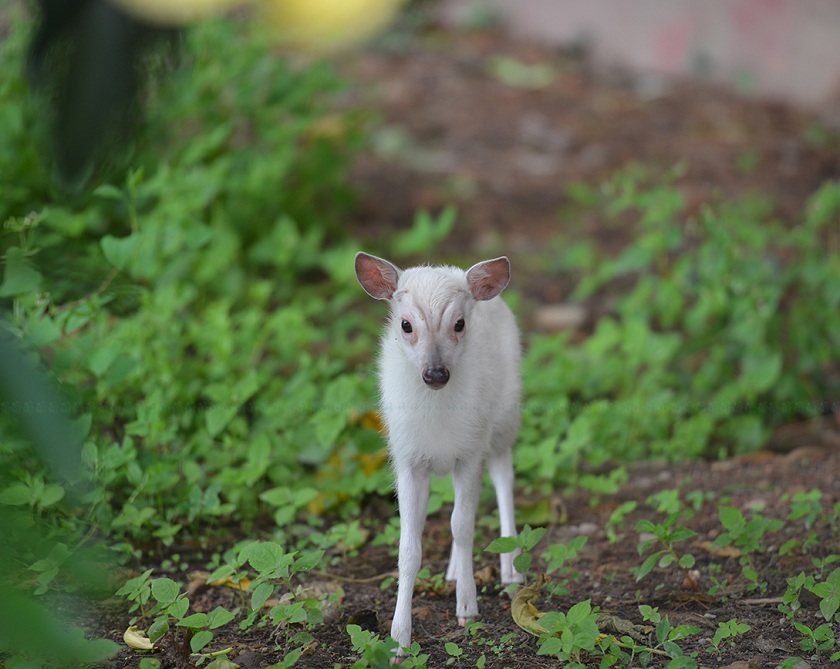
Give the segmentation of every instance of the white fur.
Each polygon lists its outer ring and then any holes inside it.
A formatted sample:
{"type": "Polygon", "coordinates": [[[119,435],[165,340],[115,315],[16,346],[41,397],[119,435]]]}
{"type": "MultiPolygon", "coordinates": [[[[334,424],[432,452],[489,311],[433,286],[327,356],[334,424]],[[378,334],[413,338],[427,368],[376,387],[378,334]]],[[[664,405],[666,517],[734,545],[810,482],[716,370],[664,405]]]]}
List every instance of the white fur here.
{"type": "MultiPolygon", "coordinates": [[[[453,474],[455,499],[452,517],[453,544],[447,579],[456,581],[456,614],[461,624],[478,615],[472,557],[474,526],[484,467],[487,462],[499,506],[502,536],[515,536],[511,448],[520,427],[520,343],[515,318],[498,295],[508,282],[509,264],[505,257],[479,263],[467,271],[452,267],[416,267],[403,271],[384,260],[360,252],[356,258],[357,278],[368,293],[390,303],[390,319],[381,341],[380,372],[381,409],[389,432],[389,451],[395,471],[401,523],[398,596],[391,633],[402,649],[411,644],[411,599],[415,580],[421,565],[421,537],[427,508],[430,475],[453,474]],[[403,320],[409,323],[411,332],[403,331],[403,320]],[[440,385],[444,368],[449,377],[440,385]],[[463,319],[463,330],[458,332],[458,319],[463,319]]],[[[501,582],[523,582],[513,567],[513,552],[501,556],[501,582]]]]}

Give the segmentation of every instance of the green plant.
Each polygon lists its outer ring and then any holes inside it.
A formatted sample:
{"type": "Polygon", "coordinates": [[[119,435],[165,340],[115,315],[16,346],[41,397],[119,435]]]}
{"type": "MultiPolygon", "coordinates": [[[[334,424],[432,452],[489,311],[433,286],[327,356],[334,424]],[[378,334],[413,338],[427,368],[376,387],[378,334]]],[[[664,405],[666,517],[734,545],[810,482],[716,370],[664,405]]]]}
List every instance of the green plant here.
{"type": "Polygon", "coordinates": [[[573,605],[566,613],[558,612],[546,612],[539,620],[541,626],[546,630],[547,634],[542,635],[539,640],[538,654],[555,656],[562,661],[567,662],[567,667],[584,667],[581,661],[583,653],[592,652],[595,648],[598,637],[600,633],[597,626],[597,612],[593,610],[590,600],[586,600],[573,605]]]}
{"type": "Polygon", "coordinates": [[[631,500],[621,504],[612,511],[605,525],[605,531],[610,542],[615,543],[619,539],[616,529],[623,527],[626,516],[634,511],[638,504],[636,501],[631,500]]]}
{"type": "Polygon", "coordinates": [[[711,642],[711,647],[706,651],[710,653],[716,653],[719,657],[722,653],[721,645],[724,644],[731,647],[735,645],[737,637],[747,632],[751,629],[749,625],[739,623],[733,618],[728,621],[719,623],[711,642]]]}
{"type": "MultiPolygon", "coordinates": [[[[360,659],[351,665],[351,669],[388,669],[391,665],[397,646],[396,642],[389,637],[381,640],[378,635],[362,629],[359,625],[347,625],[347,631],[350,638],[354,651],[360,654],[360,659]]],[[[424,669],[429,658],[428,654],[421,654],[419,645],[415,641],[408,650],[408,654],[402,661],[401,666],[419,669],[424,669]]]]}
{"type": "Polygon", "coordinates": [[[719,516],[725,531],[720,534],[713,543],[713,548],[718,548],[726,546],[736,546],[741,553],[740,562],[742,566],[742,572],[749,584],[750,589],[766,590],[766,583],[758,580],[759,576],[756,569],[753,558],[754,554],[766,551],[764,540],[766,534],[778,531],[785,525],[782,520],[766,518],[755,512],[748,521],[739,509],[731,506],[721,505],[719,509],[719,516]]]}
{"type": "Polygon", "coordinates": [[[116,595],[125,597],[132,603],[131,610],[141,609],[141,615],[132,618],[129,631],[139,640],[134,647],[151,649],[161,638],[171,633],[174,639],[173,643],[185,645],[192,654],[198,658],[199,664],[216,654],[200,652],[213,640],[213,630],[232,621],[234,614],[219,606],[210,613],[196,613],[187,615],[190,603],[185,594],[173,580],[167,578],[149,579],[152,570],[148,570],[139,576],[129,580],[117,591],[116,595]],[[141,635],[136,626],[143,618],[151,620],[145,635],[141,635]],[[154,600],[154,604],[147,608],[150,600],[154,600]],[[142,641],[148,641],[147,647],[142,641]]]}
{"type": "Polygon", "coordinates": [[[535,530],[526,524],[520,531],[516,537],[500,537],[494,540],[487,546],[485,550],[497,553],[509,553],[517,550],[521,551],[513,560],[514,567],[521,574],[527,574],[532,562],[532,557],[530,552],[545,534],[545,528],[535,528],[535,530]]]}
{"type": "Polygon", "coordinates": [[[576,572],[571,563],[580,554],[587,542],[587,537],[582,535],[572,539],[566,543],[555,543],[548,547],[542,557],[546,562],[545,570],[546,574],[556,574],[565,577],[561,580],[552,580],[548,587],[551,594],[558,597],[566,595],[569,591],[566,587],[569,578],[575,578],[576,572]]]}
{"type": "Polygon", "coordinates": [[[763,443],[771,427],[799,416],[812,415],[838,391],[831,370],[836,358],[839,311],[817,309],[817,303],[840,305],[840,255],[831,244],[831,227],[840,208],[840,184],[829,182],[813,195],[798,225],[784,226],[771,219],[768,201],[757,198],[707,204],[697,214],[688,212],[683,196],[667,177],[653,182],[642,167],[624,170],[589,205],[633,237],[619,255],[605,260],[592,241],[575,245],[552,264],[580,276],[575,296],[582,301],[622,285],[611,312],[595,325],[594,332],[581,343],[571,344],[567,334],[532,337],[524,363],[526,400],[523,430],[528,447],[516,449],[517,465],[544,478],[574,484],[582,462],[599,467],[609,461],[650,457],[680,458],[754,450],[763,443]]]}
{"type": "Polygon", "coordinates": [[[429,253],[450,234],[456,220],[457,210],[452,205],[441,210],[436,218],[426,210],[420,210],[416,214],[411,228],[394,236],[392,244],[395,253],[400,256],[408,256],[429,253]]]}
{"type": "Polygon", "coordinates": [[[652,547],[658,544],[663,547],[647,556],[640,566],[632,569],[637,581],[648,575],[657,565],[663,569],[675,564],[683,573],[685,583],[696,590],[697,586],[696,579],[691,571],[697,561],[691,553],[686,552],[679,554],[675,546],[696,536],[696,531],[676,524],[682,517],[682,512],[677,512],[669,515],[666,519],[659,523],[654,523],[646,519],[640,520],[636,526],[636,531],[652,534],[652,538],[645,539],[638,544],[639,555],[643,555],[652,547]]]}

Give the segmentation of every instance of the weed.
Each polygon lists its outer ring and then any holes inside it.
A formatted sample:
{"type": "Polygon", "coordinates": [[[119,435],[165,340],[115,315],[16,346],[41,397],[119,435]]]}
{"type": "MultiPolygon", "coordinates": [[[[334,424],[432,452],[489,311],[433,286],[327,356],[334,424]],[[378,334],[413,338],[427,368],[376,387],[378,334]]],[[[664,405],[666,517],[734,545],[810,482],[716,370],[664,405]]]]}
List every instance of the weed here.
{"type": "Polygon", "coordinates": [[[642,540],[638,546],[640,556],[656,545],[661,545],[661,548],[648,555],[640,566],[631,570],[638,581],[648,575],[657,565],[663,569],[675,564],[683,573],[685,582],[695,589],[697,588],[696,578],[691,571],[697,561],[692,554],[687,552],[681,554],[677,552],[676,545],[686,541],[696,536],[696,531],[676,524],[683,517],[681,512],[670,514],[662,523],[654,523],[646,519],[640,520],[636,527],[637,532],[652,534],[652,538],[642,540]]]}
{"type": "Polygon", "coordinates": [[[719,657],[722,653],[721,644],[726,645],[730,647],[734,647],[738,636],[743,635],[751,629],[749,625],[739,623],[733,618],[726,622],[720,622],[711,641],[711,645],[707,652],[717,654],[719,657]]]}
{"type": "Polygon", "coordinates": [[[615,530],[623,527],[626,515],[635,510],[638,504],[637,502],[632,500],[623,503],[612,511],[605,525],[605,531],[610,542],[615,543],[619,538],[615,530]]]}

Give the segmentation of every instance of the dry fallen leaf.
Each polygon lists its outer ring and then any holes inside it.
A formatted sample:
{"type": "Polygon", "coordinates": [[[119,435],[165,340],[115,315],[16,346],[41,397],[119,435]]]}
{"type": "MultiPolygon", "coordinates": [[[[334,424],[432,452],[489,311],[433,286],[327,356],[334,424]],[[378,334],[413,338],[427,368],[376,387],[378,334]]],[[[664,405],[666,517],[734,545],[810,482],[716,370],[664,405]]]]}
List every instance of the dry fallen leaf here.
{"type": "Polygon", "coordinates": [[[153,650],[154,647],[151,641],[146,637],[144,632],[132,625],[124,633],[123,637],[124,641],[128,647],[134,650],[153,650]]]}
{"type": "Polygon", "coordinates": [[[511,605],[511,613],[515,622],[519,627],[533,635],[538,636],[549,632],[541,626],[538,621],[543,614],[537,609],[535,603],[539,597],[541,588],[550,578],[544,574],[539,574],[534,584],[521,588],[516,594],[511,605]]]}
{"type": "Polygon", "coordinates": [[[201,570],[197,570],[189,573],[188,578],[187,592],[190,597],[200,591],[205,587],[227,587],[244,592],[248,591],[252,581],[246,576],[235,582],[231,576],[225,577],[208,582],[209,572],[201,570]]]}
{"type": "Polygon", "coordinates": [[[493,564],[489,564],[481,569],[475,571],[474,576],[477,586],[482,586],[494,584],[499,581],[497,568],[493,564]]]}
{"type": "Polygon", "coordinates": [[[714,547],[713,542],[707,541],[699,541],[694,544],[703,550],[716,557],[727,558],[738,558],[742,556],[741,550],[734,546],[730,546],[714,547]]]}
{"type": "Polygon", "coordinates": [[[644,644],[648,644],[650,634],[654,632],[654,627],[642,625],[637,625],[628,620],[609,614],[599,614],[597,621],[598,629],[603,633],[619,637],[624,636],[629,636],[639,643],[644,644]]]}

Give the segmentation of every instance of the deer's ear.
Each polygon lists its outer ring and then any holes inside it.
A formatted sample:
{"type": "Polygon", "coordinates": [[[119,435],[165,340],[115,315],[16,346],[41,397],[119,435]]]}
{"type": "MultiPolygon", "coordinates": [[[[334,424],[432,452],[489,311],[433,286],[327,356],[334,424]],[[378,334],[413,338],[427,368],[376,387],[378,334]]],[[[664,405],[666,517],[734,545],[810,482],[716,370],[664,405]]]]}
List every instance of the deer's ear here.
{"type": "Polygon", "coordinates": [[[377,299],[386,300],[391,299],[396,290],[401,270],[388,261],[360,251],[355,257],[355,273],[360,284],[369,295],[377,299]]]}
{"type": "Polygon", "coordinates": [[[499,295],[508,284],[510,277],[510,263],[507,257],[498,258],[477,263],[467,271],[467,279],[470,291],[474,298],[479,301],[489,300],[499,295]]]}

